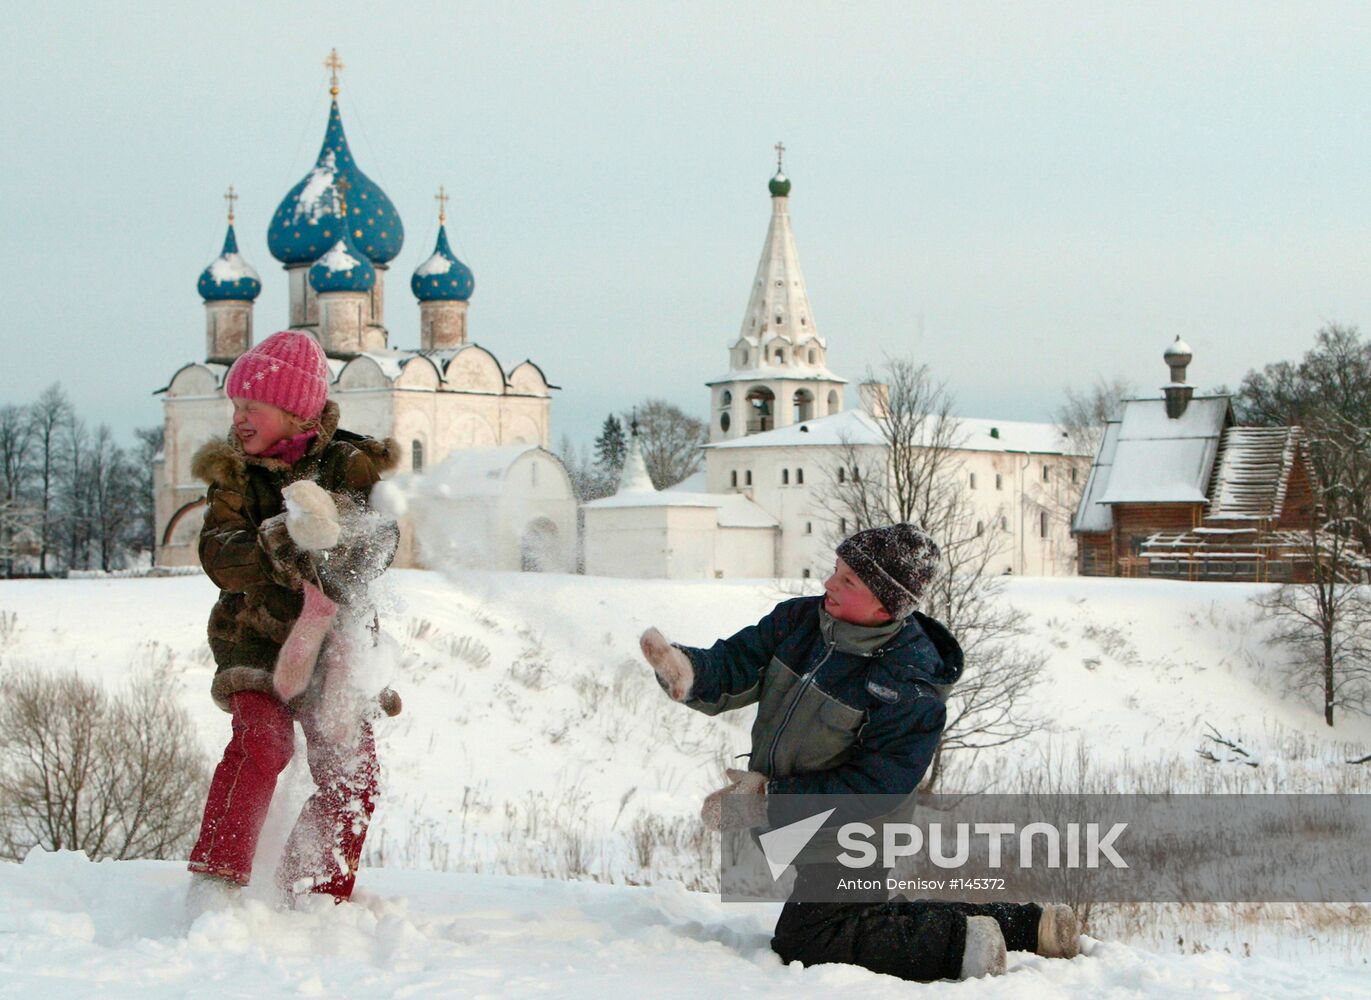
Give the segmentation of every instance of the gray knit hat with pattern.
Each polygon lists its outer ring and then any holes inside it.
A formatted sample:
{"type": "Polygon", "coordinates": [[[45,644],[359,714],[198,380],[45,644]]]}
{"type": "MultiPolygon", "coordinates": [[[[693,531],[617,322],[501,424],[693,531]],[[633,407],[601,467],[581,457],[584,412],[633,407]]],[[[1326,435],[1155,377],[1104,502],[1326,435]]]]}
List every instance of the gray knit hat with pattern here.
{"type": "Polygon", "coordinates": [[[846,562],[880,602],[893,619],[906,619],[915,609],[924,591],[936,574],[941,556],[940,549],[929,534],[913,524],[901,523],[858,531],[843,541],[837,548],[836,555],[846,562]]]}

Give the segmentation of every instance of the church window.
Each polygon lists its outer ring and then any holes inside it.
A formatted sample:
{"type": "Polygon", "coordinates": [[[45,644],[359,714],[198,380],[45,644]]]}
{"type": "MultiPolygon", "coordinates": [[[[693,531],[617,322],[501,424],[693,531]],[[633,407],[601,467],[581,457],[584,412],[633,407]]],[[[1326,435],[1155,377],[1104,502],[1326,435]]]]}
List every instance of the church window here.
{"type": "Polygon", "coordinates": [[[781,479],[782,485],[788,485],[790,480],[789,479],[789,469],[782,469],[782,474],[781,479]]]}
{"type": "Polygon", "coordinates": [[[995,490],[1002,490],[1002,474],[996,472],[995,479],[995,490]]]}
{"type": "Polygon", "coordinates": [[[804,474],[802,468],[796,468],[796,483],[799,485],[803,485],[804,481],[804,474]]]}
{"type": "Polygon", "coordinates": [[[839,467],[837,470],[837,482],[841,484],[846,481],[846,471],[845,467],[839,467]]]}
{"type": "Polygon", "coordinates": [[[1040,522],[1040,537],[1044,538],[1048,537],[1049,524],[1048,523],[1048,515],[1046,511],[1042,511],[1039,518],[1040,522]]]}
{"type": "Polygon", "coordinates": [[[1008,530],[1008,526],[1007,517],[1001,515],[1000,522],[1000,526],[1001,530],[1008,530]]]}
{"type": "Polygon", "coordinates": [[[752,474],[751,470],[745,470],[745,486],[752,486],[752,474]]]}
{"type": "Polygon", "coordinates": [[[984,522],[979,519],[976,523],[976,534],[978,537],[984,534],[984,522]]]}
{"type": "Polygon", "coordinates": [[[778,314],[775,318],[775,322],[778,326],[782,324],[782,317],[778,314]]]}
{"type": "Polygon", "coordinates": [[[1044,482],[1049,481],[1050,477],[1050,466],[1045,463],[1042,467],[1042,478],[1044,482]]]}
{"type": "Polygon", "coordinates": [[[809,364],[814,365],[818,363],[817,352],[815,349],[811,348],[808,353],[808,358],[809,364]]]}
{"type": "Polygon", "coordinates": [[[808,568],[804,568],[802,571],[802,578],[807,579],[811,578],[811,570],[808,568]]]}
{"type": "Polygon", "coordinates": [[[737,470],[732,470],[730,474],[730,483],[731,487],[736,488],[738,485],[738,474],[737,470]]]}
{"type": "Polygon", "coordinates": [[[805,534],[813,534],[813,526],[812,522],[806,522],[805,529],[805,534]]]}
{"type": "Polygon", "coordinates": [[[1070,470],[1070,480],[1073,484],[1077,482],[1078,476],[1078,467],[1072,466],[1070,470]]]}
{"type": "Polygon", "coordinates": [[[744,349],[741,356],[741,364],[745,367],[749,362],[749,358],[750,356],[748,351],[744,349]]]}
{"type": "Polygon", "coordinates": [[[846,518],[840,518],[839,526],[840,530],[840,534],[846,535],[847,531],[847,522],[846,518]]]}
{"type": "Polygon", "coordinates": [[[784,356],[782,350],[779,349],[775,351],[775,360],[778,362],[783,362],[784,356]]]}
{"type": "Polygon", "coordinates": [[[720,428],[724,433],[729,431],[731,424],[731,418],[729,412],[723,412],[720,416],[720,428]]]}
{"type": "Polygon", "coordinates": [[[412,471],[417,472],[422,472],[424,467],[424,450],[422,442],[418,440],[413,440],[411,450],[411,459],[412,471]]]}
{"type": "Polygon", "coordinates": [[[860,468],[855,465],[852,469],[852,478],[854,482],[861,482],[860,468]]]}
{"type": "Polygon", "coordinates": [[[729,406],[732,402],[732,396],[731,391],[726,390],[722,393],[721,402],[721,406],[729,406]]]}
{"type": "Polygon", "coordinates": [[[783,281],[778,279],[775,283],[777,287],[783,287],[783,281]]]}
{"type": "Polygon", "coordinates": [[[970,489],[976,489],[977,485],[976,474],[973,472],[969,474],[969,485],[970,489]]]}

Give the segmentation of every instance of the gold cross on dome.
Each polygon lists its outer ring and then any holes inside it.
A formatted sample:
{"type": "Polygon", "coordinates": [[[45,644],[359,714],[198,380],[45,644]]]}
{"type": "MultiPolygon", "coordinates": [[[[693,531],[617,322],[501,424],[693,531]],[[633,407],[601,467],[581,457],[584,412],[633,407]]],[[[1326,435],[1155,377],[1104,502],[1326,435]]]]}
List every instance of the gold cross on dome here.
{"type": "Polygon", "coordinates": [[[345,67],[338,54],[336,48],[333,48],[324,63],[325,68],[330,69],[330,94],[335,97],[339,94],[339,80],[338,73],[345,67]]]}
{"type": "Polygon", "coordinates": [[[228,224],[233,225],[235,217],[235,204],[239,197],[236,193],[232,184],[223,197],[228,204],[228,224]]]}
{"type": "Polygon", "coordinates": [[[778,141],[774,147],[777,153],[777,171],[778,173],[782,172],[783,160],[783,155],[785,151],[784,143],[778,141]]]}
{"type": "Polygon", "coordinates": [[[439,217],[440,225],[445,224],[446,216],[446,205],[449,199],[445,192],[445,187],[440,185],[439,192],[435,195],[435,199],[439,204],[439,217]]]}

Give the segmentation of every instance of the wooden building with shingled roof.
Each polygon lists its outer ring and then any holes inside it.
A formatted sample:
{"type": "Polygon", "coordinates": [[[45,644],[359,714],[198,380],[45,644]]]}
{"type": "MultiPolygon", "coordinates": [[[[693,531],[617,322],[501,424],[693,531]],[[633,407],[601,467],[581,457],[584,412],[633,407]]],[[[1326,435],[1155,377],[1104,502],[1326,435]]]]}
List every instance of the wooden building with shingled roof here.
{"type": "Polygon", "coordinates": [[[1229,395],[1195,396],[1184,378],[1193,353],[1178,337],[1164,355],[1172,375],[1160,398],[1126,400],[1119,420],[1108,423],[1071,528],[1077,543],[1078,572],[1085,576],[1148,576],[1197,580],[1305,582],[1313,575],[1308,539],[1316,509],[1311,469],[1300,427],[1237,427],[1229,395]]]}

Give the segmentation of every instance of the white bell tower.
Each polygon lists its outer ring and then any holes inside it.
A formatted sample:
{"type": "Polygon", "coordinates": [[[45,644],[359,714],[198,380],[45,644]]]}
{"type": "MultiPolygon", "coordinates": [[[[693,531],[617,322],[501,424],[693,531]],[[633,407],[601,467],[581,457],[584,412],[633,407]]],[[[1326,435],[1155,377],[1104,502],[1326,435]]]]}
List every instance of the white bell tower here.
{"type": "Polygon", "coordinates": [[[784,145],[777,142],[777,171],[769,183],[772,207],[771,218],[738,337],[729,350],[729,373],[706,384],[711,387],[710,443],[775,429],[808,419],[842,411],[845,381],[832,373],[826,364],[826,341],[819,335],[800,266],[789,214],[790,181],[783,172],[784,145]]]}

